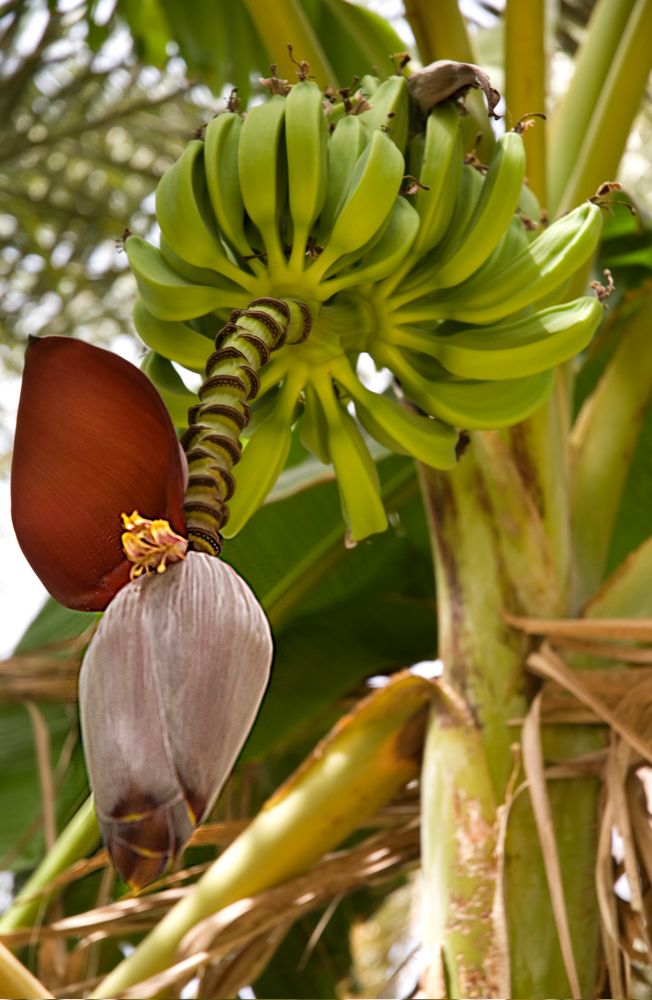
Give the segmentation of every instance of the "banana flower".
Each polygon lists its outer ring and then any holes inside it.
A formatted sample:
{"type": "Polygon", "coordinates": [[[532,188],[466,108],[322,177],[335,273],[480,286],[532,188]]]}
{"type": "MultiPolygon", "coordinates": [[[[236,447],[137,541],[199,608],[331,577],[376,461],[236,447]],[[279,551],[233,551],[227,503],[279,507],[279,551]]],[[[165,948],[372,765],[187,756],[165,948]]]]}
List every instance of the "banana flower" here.
{"type": "Polygon", "coordinates": [[[132,888],[140,888],[160,875],[212,807],[255,719],[269,676],[273,645],[267,620],[253,593],[235,571],[215,557],[188,550],[183,511],[187,469],[170,417],[155,387],[139,369],[108,351],[68,338],[55,336],[32,340],[27,348],[12,463],[12,520],[24,555],[53,597],[70,608],[106,612],[86,652],[80,674],[80,714],[86,760],[103,838],[118,872],[132,888]]]}

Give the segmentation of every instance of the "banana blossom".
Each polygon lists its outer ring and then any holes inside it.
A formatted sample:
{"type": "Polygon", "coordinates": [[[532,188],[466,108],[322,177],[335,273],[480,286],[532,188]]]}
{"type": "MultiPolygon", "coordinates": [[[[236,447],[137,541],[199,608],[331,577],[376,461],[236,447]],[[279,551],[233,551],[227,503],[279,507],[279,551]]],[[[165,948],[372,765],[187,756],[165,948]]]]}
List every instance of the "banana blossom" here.
{"type": "Polygon", "coordinates": [[[12,520],[24,555],[54,598],[71,608],[105,613],[85,655],[80,676],[80,713],[86,759],[103,839],[121,877],[136,890],[161,875],[212,807],[252,725],[267,684],[272,656],[271,634],[263,610],[244,581],[223,561],[188,549],[182,508],[187,475],[185,459],[166,409],[154,386],[139,369],[108,351],[69,338],[55,336],[32,340],[27,348],[12,467],[12,520]]]}

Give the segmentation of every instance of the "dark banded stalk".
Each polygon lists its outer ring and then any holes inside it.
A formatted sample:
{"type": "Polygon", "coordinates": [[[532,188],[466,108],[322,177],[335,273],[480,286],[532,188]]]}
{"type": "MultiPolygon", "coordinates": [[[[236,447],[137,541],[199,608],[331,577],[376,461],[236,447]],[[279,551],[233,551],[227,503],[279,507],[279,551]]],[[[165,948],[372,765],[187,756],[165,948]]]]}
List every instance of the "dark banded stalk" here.
{"type": "Polygon", "coordinates": [[[298,343],[308,337],[312,324],[312,316],[306,304],[271,298],[259,298],[246,309],[232,312],[229,321],[217,334],[214,352],[207,361],[205,379],[199,391],[200,403],[189,411],[189,427],[182,439],[189,467],[189,477],[184,508],[190,548],[218,556],[222,546],[221,530],[228,518],[228,502],[236,489],[233,469],[241,455],[240,435],[250,418],[250,404],[256,397],[260,384],[258,373],[272,352],[287,342],[298,343]]]}

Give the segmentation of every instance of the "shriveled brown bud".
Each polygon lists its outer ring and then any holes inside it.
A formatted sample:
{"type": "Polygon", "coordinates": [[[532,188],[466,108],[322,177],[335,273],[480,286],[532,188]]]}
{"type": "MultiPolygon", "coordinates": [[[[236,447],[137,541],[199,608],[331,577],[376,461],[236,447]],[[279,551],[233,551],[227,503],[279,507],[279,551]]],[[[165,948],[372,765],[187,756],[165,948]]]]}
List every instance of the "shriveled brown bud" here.
{"type": "Polygon", "coordinates": [[[408,79],[408,86],[412,97],[417,103],[422,113],[426,116],[433,107],[448,99],[460,97],[470,88],[481,88],[486,96],[489,117],[498,118],[494,110],[500,99],[500,93],[492,86],[488,76],[482,68],[474,64],[445,60],[439,60],[428,65],[412,74],[408,79]]]}
{"type": "Polygon", "coordinates": [[[140,888],[160,875],[187,842],[193,830],[211,808],[253,724],[268,681],[273,649],[269,626],[259,602],[238,574],[221,560],[191,551],[183,561],[169,567],[165,574],[144,577],[124,587],[111,602],[85,655],[80,678],[80,711],[85,754],[104,842],[120,875],[133,888],[140,888]]]}

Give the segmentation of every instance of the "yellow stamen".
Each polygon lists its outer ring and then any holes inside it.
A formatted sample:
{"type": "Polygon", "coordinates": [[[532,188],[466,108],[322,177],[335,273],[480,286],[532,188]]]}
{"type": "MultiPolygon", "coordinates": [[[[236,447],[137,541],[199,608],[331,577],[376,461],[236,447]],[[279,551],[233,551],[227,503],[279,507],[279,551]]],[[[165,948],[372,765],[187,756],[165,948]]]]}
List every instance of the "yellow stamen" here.
{"type": "Polygon", "coordinates": [[[125,530],[121,536],[122,546],[127,557],[133,564],[130,573],[130,579],[135,580],[143,574],[149,575],[153,572],[164,573],[169,565],[184,559],[188,544],[187,539],[173,531],[168,521],[163,519],[152,519],[143,518],[135,511],[130,515],[122,513],[121,518],[125,530]]]}

